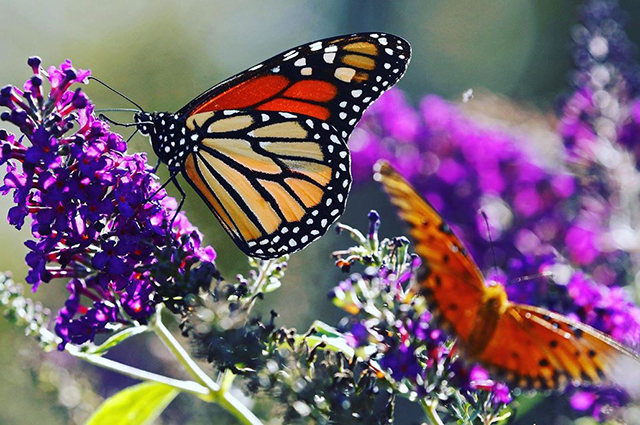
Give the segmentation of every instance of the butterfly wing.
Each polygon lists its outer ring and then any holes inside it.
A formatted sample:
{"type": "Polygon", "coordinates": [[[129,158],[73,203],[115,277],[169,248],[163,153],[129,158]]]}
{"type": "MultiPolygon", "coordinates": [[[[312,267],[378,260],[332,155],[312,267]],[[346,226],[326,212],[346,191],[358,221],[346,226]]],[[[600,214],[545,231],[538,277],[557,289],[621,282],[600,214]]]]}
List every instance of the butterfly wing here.
{"type": "Polygon", "coordinates": [[[379,161],[376,165],[374,179],[381,182],[392,203],[399,208],[399,215],[410,227],[410,233],[415,243],[415,252],[424,260],[419,274],[420,284],[430,302],[432,310],[448,325],[463,342],[467,342],[479,311],[486,288],[482,275],[473,261],[468,255],[460,240],[456,237],[433,207],[416,192],[414,188],[385,161],[379,161]]]}
{"type": "Polygon", "coordinates": [[[404,73],[410,57],[410,48],[407,42],[393,35],[369,33],[337,37],[306,44],[274,57],[243,72],[204,92],[176,114],[197,137],[197,152],[189,153],[184,164],[184,176],[207,203],[228,233],[246,254],[260,258],[272,258],[301,249],[325,233],[327,229],[343,212],[351,182],[349,153],[346,147],[346,141],[365,109],[386,90],[394,85],[404,73]]]}
{"type": "Polygon", "coordinates": [[[466,255],[461,243],[450,231],[435,210],[384,160],[376,164],[375,179],[381,182],[395,205],[400,209],[400,217],[410,225],[416,251],[424,261],[421,284],[444,320],[452,329],[461,341],[466,354],[488,367],[519,387],[537,389],[558,389],[570,382],[583,381],[597,383],[605,378],[635,392],[640,392],[640,361],[633,353],[606,335],[588,326],[542,308],[502,301],[496,305],[505,310],[500,313],[483,305],[491,294],[505,291],[501,287],[487,288],[474,262],[466,255]]]}
{"type": "Polygon", "coordinates": [[[217,85],[203,93],[178,112],[182,116],[190,116],[218,110],[243,110],[285,112],[313,117],[326,122],[338,130],[341,138],[346,141],[349,135],[367,107],[385,91],[393,86],[405,72],[411,53],[410,45],[402,38],[389,34],[364,33],[334,37],[299,46],[285,53],[277,55],[217,85]]]}
{"type": "Polygon", "coordinates": [[[510,304],[505,313],[501,318],[491,339],[483,353],[476,359],[484,364],[497,370],[509,381],[523,388],[544,389],[559,389],[571,382],[584,382],[599,383],[605,380],[618,384],[630,389],[633,382],[637,386],[640,379],[640,363],[636,355],[605,334],[589,326],[542,308],[519,304],[510,304]]]}
{"type": "Polygon", "coordinates": [[[185,177],[204,200],[242,251],[251,256],[261,258],[273,258],[301,249],[322,235],[344,210],[351,183],[349,152],[345,142],[339,136],[336,129],[316,118],[287,113],[244,111],[231,114],[227,111],[214,111],[196,115],[187,120],[187,128],[198,129],[200,136],[198,148],[187,156],[184,169],[185,177]]]}

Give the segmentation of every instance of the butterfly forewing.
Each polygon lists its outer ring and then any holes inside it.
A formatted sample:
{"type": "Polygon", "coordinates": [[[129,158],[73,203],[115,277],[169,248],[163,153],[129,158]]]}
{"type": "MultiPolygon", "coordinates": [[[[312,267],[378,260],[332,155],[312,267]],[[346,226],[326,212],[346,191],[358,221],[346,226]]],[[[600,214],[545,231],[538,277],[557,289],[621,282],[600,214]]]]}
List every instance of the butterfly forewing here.
{"type": "Polygon", "coordinates": [[[351,183],[349,150],[336,129],[316,118],[281,112],[239,110],[234,112],[226,110],[197,113],[187,120],[187,126],[199,136],[197,149],[186,158],[185,171],[187,179],[210,207],[225,229],[244,252],[257,258],[271,258],[301,249],[325,233],[327,229],[343,212],[351,183]]]}
{"type": "Polygon", "coordinates": [[[391,200],[399,209],[399,216],[409,224],[411,235],[415,241],[415,250],[423,259],[422,271],[419,276],[421,286],[430,302],[429,304],[464,342],[471,331],[485,291],[482,275],[468,255],[462,244],[444,222],[437,212],[388,163],[381,161],[376,166],[376,174],[374,178],[382,183],[391,200]]]}
{"type": "MultiPolygon", "coordinates": [[[[635,354],[612,338],[588,325],[572,320],[562,315],[539,307],[517,304],[511,304],[510,313],[518,323],[522,331],[528,333],[539,345],[541,350],[548,354],[548,359],[557,359],[552,365],[557,376],[565,376],[572,381],[600,382],[605,376],[608,380],[622,384],[617,364],[635,364],[635,378],[640,378],[640,365],[635,354]]],[[[554,382],[554,388],[562,387],[566,381],[560,378],[559,382],[554,382]]],[[[546,366],[549,362],[544,358],[539,358],[539,365],[546,366]]],[[[633,377],[634,369],[624,372],[633,377]]]]}
{"type": "Polygon", "coordinates": [[[367,107],[385,91],[393,86],[403,76],[409,61],[411,52],[409,44],[401,38],[390,34],[367,33],[336,37],[305,44],[278,55],[239,74],[210,89],[185,106],[178,114],[186,116],[219,110],[232,109],[286,112],[310,116],[326,122],[338,130],[341,138],[346,140],[367,107]]]}

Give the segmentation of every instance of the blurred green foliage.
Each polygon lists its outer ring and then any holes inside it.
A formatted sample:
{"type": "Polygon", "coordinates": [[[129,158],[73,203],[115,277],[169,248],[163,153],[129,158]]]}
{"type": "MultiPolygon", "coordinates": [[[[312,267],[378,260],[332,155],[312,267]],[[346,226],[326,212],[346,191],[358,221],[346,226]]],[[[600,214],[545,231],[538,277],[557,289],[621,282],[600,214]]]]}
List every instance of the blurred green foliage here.
{"type": "MultiPolygon", "coordinates": [[[[549,110],[557,96],[567,89],[567,76],[571,66],[570,33],[580,1],[471,0],[411,0],[391,2],[325,0],[304,2],[247,0],[233,2],[152,0],[103,2],[72,0],[27,2],[0,0],[0,84],[21,84],[30,74],[25,62],[28,55],[41,55],[44,65],[57,64],[69,57],[77,68],[92,68],[93,74],[117,88],[149,110],[175,110],[212,85],[264,59],[299,44],[334,35],[362,31],[386,31],[405,37],[413,45],[413,59],[405,78],[398,84],[414,101],[431,92],[457,101],[468,88],[483,89],[549,110]]],[[[347,244],[331,233],[291,259],[283,289],[264,303],[279,311],[281,324],[305,329],[316,317],[332,324],[340,314],[326,299],[326,291],[341,278],[339,272],[331,267],[330,252],[347,244]]],[[[32,382],[28,353],[40,348],[0,319],[0,362],[4,369],[0,376],[0,424],[66,423],[69,419],[59,413],[56,399],[32,382]]],[[[216,220],[194,193],[189,191],[185,208],[191,220],[206,234],[206,241],[216,248],[220,270],[228,278],[246,269],[246,260],[222,230],[216,220]]],[[[364,228],[365,212],[374,207],[382,211],[384,236],[403,233],[377,187],[355,188],[342,221],[364,228]]],[[[26,273],[23,242],[29,231],[16,232],[3,218],[0,222],[0,270],[12,270],[17,281],[22,281],[26,273]]],[[[127,107],[126,102],[94,83],[86,91],[99,107],[127,107]]],[[[55,311],[66,297],[61,282],[44,286],[36,296],[55,311]]],[[[640,15],[640,5],[630,0],[621,3],[631,19],[640,15]]],[[[131,143],[131,150],[151,152],[146,140],[139,136],[131,143]]],[[[5,217],[11,200],[0,197],[0,216],[5,217]]],[[[631,39],[639,40],[640,27],[628,26],[631,39]]],[[[208,412],[202,411],[193,420],[207,422],[208,412]]],[[[95,389],[106,397],[118,388],[95,389]]],[[[176,409],[184,408],[183,396],[178,398],[176,409]]],[[[410,409],[405,420],[397,423],[412,423],[410,409]]],[[[165,421],[171,422],[174,416],[170,408],[165,421]]],[[[159,348],[152,344],[139,350],[159,348]]],[[[130,116],[112,116],[126,121],[130,116]]]]}

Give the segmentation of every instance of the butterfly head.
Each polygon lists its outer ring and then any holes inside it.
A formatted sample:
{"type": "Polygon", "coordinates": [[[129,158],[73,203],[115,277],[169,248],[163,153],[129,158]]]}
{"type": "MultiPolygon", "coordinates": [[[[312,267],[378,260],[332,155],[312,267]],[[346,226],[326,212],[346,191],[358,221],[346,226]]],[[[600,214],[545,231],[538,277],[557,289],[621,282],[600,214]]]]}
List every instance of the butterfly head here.
{"type": "Polygon", "coordinates": [[[154,126],[154,117],[155,113],[139,112],[134,115],[134,121],[136,124],[139,131],[144,135],[148,135],[148,136],[152,135],[153,130],[154,126]]]}

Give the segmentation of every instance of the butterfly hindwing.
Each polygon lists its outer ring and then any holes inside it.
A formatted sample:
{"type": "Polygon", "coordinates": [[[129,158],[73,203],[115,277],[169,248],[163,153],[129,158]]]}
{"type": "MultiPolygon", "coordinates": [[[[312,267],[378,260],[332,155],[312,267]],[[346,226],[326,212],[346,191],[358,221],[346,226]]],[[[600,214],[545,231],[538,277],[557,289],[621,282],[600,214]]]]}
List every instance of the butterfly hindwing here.
{"type": "Polygon", "coordinates": [[[327,229],[343,212],[351,183],[349,150],[337,130],[319,119],[295,114],[269,111],[225,110],[197,114],[187,120],[187,127],[198,135],[197,149],[186,157],[184,172],[186,178],[205,201],[238,246],[248,255],[260,258],[271,258],[301,249],[325,233],[327,229]]]}
{"type": "Polygon", "coordinates": [[[390,34],[366,33],[334,37],[299,46],[284,53],[275,56],[217,85],[203,93],[179,111],[178,115],[187,116],[219,110],[244,110],[286,112],[310,116],[326,122],[338,130],[341,138],[346,140],[368,106],[402,77],[409,62],[411,51],[409,44],[401,38],[390,34]]]}
{"type": "MultiPolygon", "coordinates": [[[[568,380],[576,382],[582,381],[597,383],[604,379],[623,385],[625,373],[627,377],[633,375],[635,369],[635,382],[640,376],[640,364],[636,355],[628,349],[607,335],[583,323],[576,321],[557,313],[538,307],[512,303],[508,312],[519,325],[522,331],[530,335],[547,355],[547,357],[533,358],[541,368],[546,367],[553,367],[557,379],[553,384],[553,388],[561,388],[568,380]],[[619,365],[632,365],[631,369],[620,373],[619,365]]],[[[498,335],[493,339],[498,340],[498,335]]]]}

